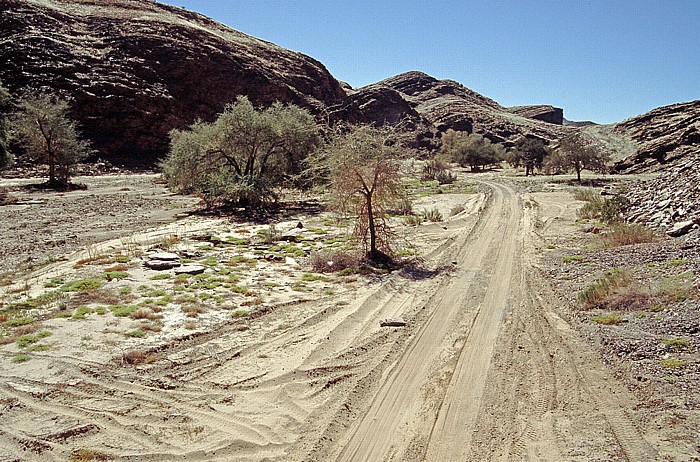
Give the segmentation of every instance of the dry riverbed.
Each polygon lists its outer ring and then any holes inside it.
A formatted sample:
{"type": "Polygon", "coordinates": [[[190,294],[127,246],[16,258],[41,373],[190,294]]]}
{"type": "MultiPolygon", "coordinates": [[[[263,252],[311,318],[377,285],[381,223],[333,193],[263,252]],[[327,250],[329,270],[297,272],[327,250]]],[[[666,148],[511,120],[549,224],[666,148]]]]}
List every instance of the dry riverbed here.
{"type": "Polygon", "coordinates": [[[243,219],[180,215],[194,209],[198,201],[169,193],[152,175],[122,175],[80,178],[89,189],[61,194],[12,190],[29,204],[0,207],[4,227],[0,239],[5,284],[2,288],[2,339],[0,350],[0,460],[91,460],[299,460],[488,460],[515,459],[574,460],[691,460],[698,457],[698,273],[697,237],[601,251],[595,234],[581,232],[591,224],[577,221],[576,211],[582,204],[571,197],[571,187],[538,179],[526,181],[460,173],[459,184],[441,187],[415,179],[410,182],[415,211],[438,211],[443,220],[412,226],[395,217],[402,256],[413,262],[396,272],[336,270],[333,253],[351,250],[347,224],[317,207],[301,206],[264,224],[243,219]],[[676,299],[631,310],[582,309],[577,295],[609,270],[624,267],[645,284],[664,283],[675,290],[676,299]],[[149,269],[146,264],[163,251],[180,266],[164,270],[149,269]],[[619,316],[621,322],[607,326],[592,318],[605,315],[619,316]],[[380,321],[387,318],[404,320],[405,327],[380,327],[380,321]]]}

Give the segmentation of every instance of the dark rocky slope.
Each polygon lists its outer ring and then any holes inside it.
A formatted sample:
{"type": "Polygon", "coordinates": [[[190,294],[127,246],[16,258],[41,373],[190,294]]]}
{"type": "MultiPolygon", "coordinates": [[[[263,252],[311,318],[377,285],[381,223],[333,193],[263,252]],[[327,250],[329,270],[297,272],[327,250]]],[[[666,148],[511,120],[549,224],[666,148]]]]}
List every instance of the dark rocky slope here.
{"type": "Polygon", "coordinates": [[[109,159],[143,160],[150,162],[167,152],[169,130],[186,126],[198,118],[211,119],[239,94],[247,95],[255,105],[265,105],[276,101],[291,102],[321,113],[327,106],[344,103],[346,96],[344,90],[323,65],[309,57],[241,33],[200,15],[147,0],[3,0],[0,4],[0,78],[14,94],[28,88],[48,87],[74,97],[73,115],[101,153],[109,159]]]}
{"type": "Polygon", "coordinates": [[[637,143],[637,153],[618,163],[615,168],[616,172],[625,173],[652,172],[670,169],[676,165],[684,163],[691,154],[700,152],[700,100],[676,104],[657,108],[645,114],[634,117],[615,125],[615,131],[629,137],[637,143]]]}

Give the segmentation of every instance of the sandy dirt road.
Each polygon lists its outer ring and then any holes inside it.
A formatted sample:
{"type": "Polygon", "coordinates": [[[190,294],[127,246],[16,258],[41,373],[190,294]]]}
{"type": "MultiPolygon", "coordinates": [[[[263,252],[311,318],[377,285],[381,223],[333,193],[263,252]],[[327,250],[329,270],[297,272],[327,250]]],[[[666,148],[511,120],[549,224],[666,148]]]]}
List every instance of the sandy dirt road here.
{"type": "Polygon", "coordinates": [[[62,460],[75,449],[93,449],[122,460],[319,461],[652,460],[658,456],[648,442],[654,435],[642,432],[628,414],[635,401],[609,374],[594,351],[571,329],[552,289],[538,275],[537,260],[548,234],[561,232],[556,222],[573,217],[569,194],[548,198],[519,193],[513,185],[485,177],[481,181],[491,192],[470,210],[444,223],[421,226],[413,238],[428,250],[422,268],[408,268],[350,294],[342,293],[317,300],[284,305],[241,322],[235,322],[158,347],[159,361],[137,366],[91,361],[86,357],[46,354],[21,375],[3,370],[0,388],[0,413],[4,422],[0,436],[1,460],[62,460]],[[381,328],[380,319],[401,316],[407,323],[406,328],[381,328]]]}

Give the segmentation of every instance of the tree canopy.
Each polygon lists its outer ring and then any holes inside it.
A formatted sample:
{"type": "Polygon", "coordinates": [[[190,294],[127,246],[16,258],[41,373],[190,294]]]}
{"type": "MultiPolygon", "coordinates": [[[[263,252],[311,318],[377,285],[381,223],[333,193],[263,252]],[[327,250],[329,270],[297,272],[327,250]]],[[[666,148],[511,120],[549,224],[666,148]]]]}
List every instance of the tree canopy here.
{"type": "Polygon", "coordinates": [[[550,150],[542,139],[523,137],[516,142],[513,148],[509,153],[507,157],[508,163],[515,167],[525,167],[527,176],[534,173],[535,169],[541,169],[545,158],[550,154],[550,150]]]}
{"type": "Polygon", "coordinates": [[[605,150],[604,146],[581,131],[577,131],[561,139],[559,150],[556,156],[552,159],[552,163],[564,171],[576,172],[578,181],[581,182],[581,172],[585,169],[598,172],[602,172],[606,171],[610,157],[609,153],[605,150]]]}
{"type": "Polygon", "coordinates": [[[233,103],[229,104],[213,123],[197,121],[186,130],[172,130],[171,135],[171,151],[161,166],[170,186],[180,192],[201,194],[210,207],[233,205],[248,207],[258,207],[276,199],[275,187],[290,180],[291,176],[300,171],[303,159],[319,144],[319,129],[312,115],[307,111],[296,106],[277,103],[266,109],[256,109],[245,96],[241,96],[233,103]]]}
{"type": "Polygon", "coordinates": [[[49,185],[63,187],[69,184],[70,168],[93,152],[88,141],[81,140],[75,122],[69,118],[69,101],[62,97],[45,93],[26,95],[19,100],[17,112],[12,117],[12,132],[25,152],[25,156],[35,162],[49,165],[49,185]]]}
{"type": "Polygon", "coordinates": [[[486,166],[496,164],[504,159],[504,150],[502,145],[492,143],[489,139],[477,134],[469,134],[448,129],[442,136],[442,144],[439,153],[439,158],[448,162],[453,162],[457,163],[463,167],[469,166],[472,171],[476,171],[486,166]]]}
{"type": "Polygon", "coordinates": [[[398,146],[392,140],[392,133],[389,128],[378,129],[367,125],[351,127],[346,133],[334,136],[325,148],[324,152],[331,182],[331,188],[336,205],[341,212],[353,214],[356,218],[354,234],[362,244],[368,257],[373,260],[384,260],[391,251],[392,231],[385,218],[389,209],[404,197],[404,189],[400,179],[400,172],[398,159],[400,154],[398,146]]]}

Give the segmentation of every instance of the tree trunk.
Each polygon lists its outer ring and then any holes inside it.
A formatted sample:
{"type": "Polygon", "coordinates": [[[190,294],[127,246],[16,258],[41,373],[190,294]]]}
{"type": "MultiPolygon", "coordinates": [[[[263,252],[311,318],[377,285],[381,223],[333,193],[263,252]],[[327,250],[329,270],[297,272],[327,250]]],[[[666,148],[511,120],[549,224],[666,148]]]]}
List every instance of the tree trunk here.
{"type": "Polygon", "coordinates": [[[369,192],[366,196],[368,217],[368,225],[370,236],[370,248],[369,253],[371,258],[373,259],[377,258],[379,254],[376,245],[376,233],[373,212],[372,196],[369,192]]]}

